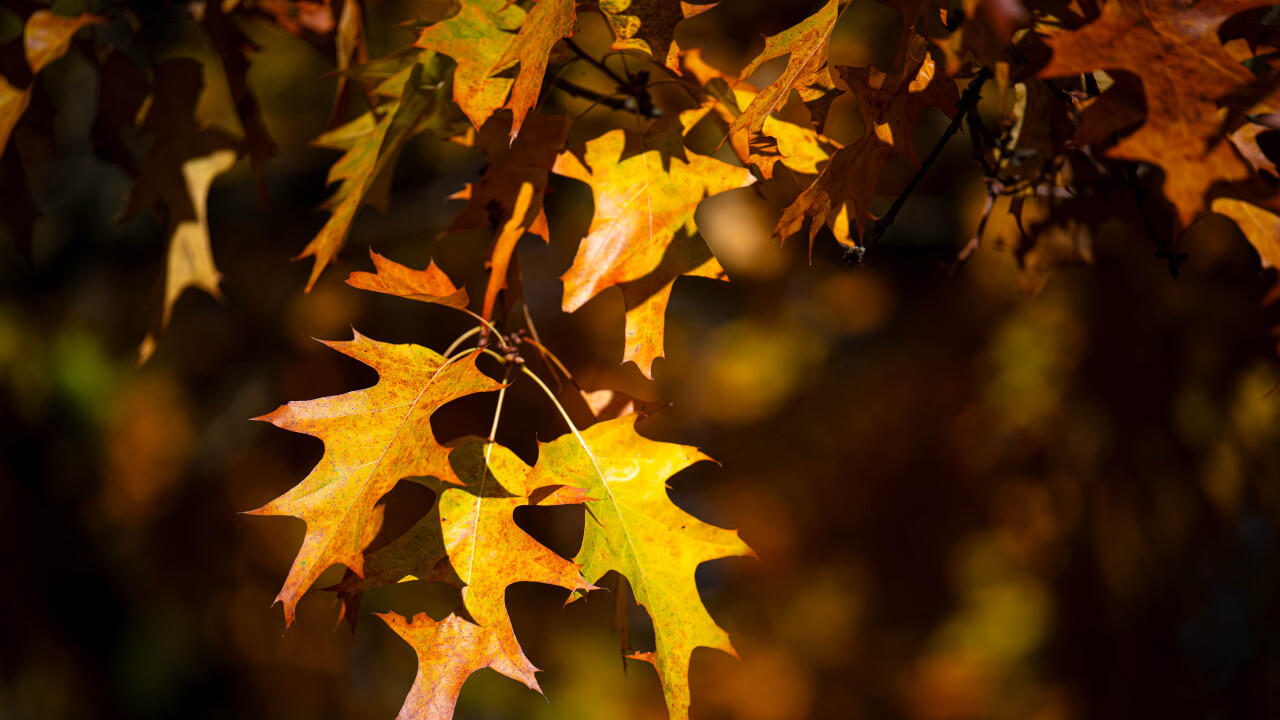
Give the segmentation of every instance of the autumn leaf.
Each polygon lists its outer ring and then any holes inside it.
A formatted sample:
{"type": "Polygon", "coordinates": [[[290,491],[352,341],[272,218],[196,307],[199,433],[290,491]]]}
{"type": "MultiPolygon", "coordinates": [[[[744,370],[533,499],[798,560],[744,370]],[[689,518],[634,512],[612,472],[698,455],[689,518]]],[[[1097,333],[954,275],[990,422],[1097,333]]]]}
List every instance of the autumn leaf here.
{"type": "Polygon", "coordinates": [[[595,212],[587,235],[582,241],[572,265],[562,277],[564,283],[563,310],[573,312],[606,287],[621,286],[627,314],[623,361],[633,360],[646,376],[652,377],[652,362],[663,355],[663,329],[666,308],[674,280],[681,275],[717,278],[725,273],[695,234],[694,212],[702,198],[753,183],[751,172],[703,155],[687,152],[687,161],[674,156],[664,159],[658,150],[648,150],[623,157],[628,135],[621,130],[614,130],[588,142],[582,159],[572,152],[561,153],[552,171],[590,184],[595,200],[595,212]]]}
{"type": "Polygon", "coordinates": [[[447,720],[451,718],[464,682],[473,673],[486,667],[525,683],[532,689],[537,689],[536,681],[504,653],[498,632],[452,615],[438,623],[422,612],[408,621],[393,612],[378,615],[395,632],[413,648],[417,657],[418,669],[410,692],[396,720],[447,720]]]}
{"type": "Polygon", "coordinates": [[[122,217],[128,218],[148,208],[167,221],[170,236],[167,254],[165,288],[161,327],[167,328],[175,301],[187,287],[197,287],[218,298],[220,275],[214,264],[205,214],[208,192],[214,178],[229,169],[238,157],[241,144],[236,138],[217,128],[204,126],[196,117],[196,107],[203,88],[203,70],[199,62],[189,58],[174,58],[157,65],[151,99],[141,126],[153,139],[141,164],[122,217]]]}
{"type": "MultiPolygon", "coordinates": [[[[222,65],[234,107],[244,135],[244,145],[253,170],[260,205],[264,207],[268,204],[266,177],[266,161],[276,154],[276,145],[265,125],[258,102],[248,83],[250,64],[248,54],[258,49],[224,10],[221,2],[205,2],[203,6],[202,22],[222,65]]],[[[346,6],[354,5],[354,0],[347,0],[346,6]]]]}
{"type": "Polygon", "coordinates": [[[1256,81],[1252,73],[1228,54],[1217,38],[1217,28],[1233,14],[1272,4],[1264,0],[1230,0],[1226,2],[1188,4],[1166,0],[1110,0],[1102,6],[1100,17],[1075,30],[1046,30],[1053,57],[1040,76],[1059,77],[1104,70],[1123,70],[1141,77],[1146,105],[1146,122],[1106,152],[1113,157],[1152,163],[1164,168],[1164,194],[1174,206],[1184,229],[1206,208],[1206,194],[1214,184],[1247,181],[1253,174],[1232,142],[1221,139],[1224,131],[1220,110],[1226,97],[1256,81]]]}
{"type": "Polygon", "coordinates": [[[375,273],[360,271],[352,272],[347,279],[347,284],[360,289],[393,295],[409,299],[461,309],[468,305],[469,299],[465,288],[458,289],[443,271],[432,262],[423,270],[414,270],[394,261],[390,260],[370,249],[370,255],[375,267],[375,273]]]}
{"type": "Polygon", "coordinates": [[[182,170],[194,217],[179,222],[174,228],[169,242],[162,326],[167,327],[173,307],[181,293],[188,287],[198,287],[216,298],[220,298],[219,284],[221,276],[214,265],[207,222],[207,194],[214,178],[232,167],[238,155],[231,149],[220,149],[204,157],[194,158],[183,163],[182,170]]]}
{"type": "Polygon", "coordinates": [[[846,213],[849,232],[864,238],[866,221],[871,215],[869,206],[883,168],[894,157],[903,156],[913,159],[912,134],[919,115],[928,107],[936,107],[952,117],[956,111],[956,91],[951,81],[937,72],[923,37],[912,34],[907,62],[898,73],[886,74],[873,68],[844,68],[841,80],[853,90],[868,131],[855,141],[836,151],[818,176],[782,214],[775,229],[776,236],[785,239],[799,232],[808,222],[810,250],[823,224],[831,222],[841,213],[846,213]]]}
{"type": "Polygon", "coordinates": [[[476,128],[480,128],[497,109],[504,107],[513,112],[509,141],[517,137],[528,113],[537,101],[551,48],[561,39],[573,33],[576,16],[573,0],[538,0],[527,15],[517,5],[501,0],[465,0],[456,16],[423,29],[416,43],[417,47],[431,49],[453,58],[457,65],[454,76],[454,98],[476,128]],[[514,79],[506,77],[504,72],[518,65],[514,79]]]}
{"type": "Polygon", "coordinates": [[[570,433],[540,447],[540,454],[529,482],[536,485],[560,482],[578,486],[595,500],[589,502],[582,547],[576,559],[586,580],[595,582],[612,570],[627,578],[640,605],[649,613],[654,630],[657,651],[634,656],[656,666],[672,720],[686,720],[690,701],[688,679],[690,656],[696,647],[711,647],[736,655],[726,632],[715,624],[700,600],[694,576],[698,565],[714,559],[753,554],[734,531],[714,527],[686,513],[670,501],[665,483],[672,475],[697,462],[710,459],[693,447],[653,441],[635,432],[636,415],[597,423],[579,434],[570,433]]]}
{"type": "Polygon", "coordinates": [[[517,215],[521,227],[547,241],[549,237],[543,203],[549,173],[566,139],[569,118],[558,115],[534,115],[528,119],[521,133],[514,142],[510,141],[511,118],[496,115],[481,127],[471,144],[485,153],[486,165],[480,178],[454,197],[467,199],[467,204],[450,226],[450,230],[495,229],[517,215]],[[512,212],[521,188],[526,183],[532,186],[532,195],[527,208],[521,215],[512,212]]]}
{"type": "Polygon", "coordinates": [[[828,0],[820,10],[791,28],[766,38],[764,50],[741,71],[741,78],[749,78],[764,62],[784,56],[788,57],[787,64],[780,76],[762,89],[729,128],[730,137],[745,131],[760,133],[767,116],[785,103],[792,88],[799,91],[802,99],[807,100],[812,96],[811,88],[816,86],[822,95],[830,85],[827,57],[828,43],[838,15],[838,0],[828,0]]]}
{"type": "Polygon", "coordinates": [[[573,34],[576,20],[575,0],[537,0],[520,28],[519,32],[498,63],[504,67],[518,63],[520,68],[512,87],[510,99],[505,107],[512,111],[513,120],[510,136],[512,140],[519,134],[526,116],[538,99],[551,50],[558,41],[573,34]]]}
{"type": "MultiPolygon", "coordinates": [[[[528,485],[529,468],[504,449],[496,446],[490,465],[492,472],[481,478],[483,442],[473,437],[451,442],[450,466],[468,489],[460,489],[431,478],[417,478],[418,482],[436,491],[438,500],[426,514],[408,530],[377,550],[365,554],[364,577],[349,572],[342,582],[327,589],[338,592],[344,602],[346,615],[353,620],[360,594],[371,589],[413,580],[447,583],[457,587],[490,588],[507,576],[516,581],[548,582],[572,589],[588,589],[576,567],[552,554],[502,514],[521,506],[550,506],[582,503],[586,496],[575,488],[536,488],[528,485]],[[478,565],[466,559],[477,549],[503,561],[478,565]],[[465,582],[451,563],[451,559],[469,569],[465,582]],[[537,560],[535,569],[514,555],[523,553],[537,560]],[[441,522],[442,509],[447,521],[441,522]]],[[[468,594],[475,597],[473,611],[494,618],[494,590],[474,590],[468,594]]]]}
{"type": "Polygon", "coordinates": [[[582,578],[579,566],[560,557],[523,531],[514,521],[514,511],[521,506],[536,504],[545,506],[582,503],[586,497],[580,492],[546,493],[536,502],[532,499],[536,490],[572,484],[544,476],[541,483],[535,483],[528,466],[505,447],[476,438],[465,438],[457,443],[450,456],[451,465],[463,487],[438,486],[438,513],[449,561],[463,584],[462,599],[467,612],[478,624],[493,629],[512,664],[520,668],[530,687],[538,689],[532,678],[536,668],[526,659],[516,640],[505,605],[506,587],[517,582],[539,582],[582,592],[596,588],[582,578]]]}
{"type": "Polygon", "coordinates": [[[418,123],[430,103],[431,95],[420,88],[422,65],[416,62],[406,72],[402,92],[398,100],[383,106],[378,117],[371,111],[348,123],[317,138],[312,144],[346,151],[344,155],[331,167],[328,177],[328,183],[339,183],[339,187],[323,206],[331,212],[330,219],[295,259],[314,256],[315,261],[306,287],[308,291],[314,286],[323,270],[343,246],[357,211],[361,205],[372,200],[381,200],[374,192],[379,182],[389,182],[389,171],[405,144],[418,128],[418,123]]]}
{"type": "Polygon", "coordinates": [[[703,13],[715,7],[719,3],[696,4],[675,0],[599,0],[598,7],[608,22],[615,37],[611,50],[634,51],[649,55],[658,63],[679,74],[679,59],[680,49],[675,39],[675,30],[680,21],[703,13]]]}
{"type": "Polygon", "coordinates": [[[298,600],[326,568],[337,562],[363,576],[368,524],[376,503],[402,478],[433,475],[445,481],[461,484],[447,461],[449,450],[435,439],[430,422],[431,415],[444,404],[467,395],[500,389],[500,385],[480,372],[475,365],[476,352],[449,359],[418,345],[381,343],[356,333],[353,341],[324,343],[332,348],[374,368],[381,378],[375,386],[341,395],[291,403],[259,418],[281,428],[318,437],[325,442],[325,455],[301,484],[250,514],[294,516],[308,523],[305,538],[277,600],[283,603],[286,622],[291,625],[298,600]]]}
{"type": "MultiPolygon", "coordinates": [[[[104,22],[104,17],[87,13],[74,16],[57,15],[48,10],[41,9],[32,13],[23,27],[23,47],[29,74],[33,78],[49,64],[65,55],[75,34],[83,27],[104,22]]],[[[9,137],[29,105],[31,98],[31,86],[19,87],[11,83],[12,78],[0,77],[0,157],[4,153],[9,137]]]]}
{"type": "Polygon", "coordinates": [[[514,81],[507,77],[494,77],[505,68],[496,61],[504,57],[525,17],[525,12],[517,4],[501,0],[461,0],[459,12],[452,17],[423,29],[415,44],[418,48],[431,49],[455,60],[453,99],[476,128],[481,128],[492,114],[504,105],[514,81]]]}
{"type": "Polygon", "coordinates": [[[1262,267],[1280,267],[1280,216],[1239,200],[1227,198],[1218,198],[1212,201],[1211,211],[1233,219],[1260,256],[1262,267]]]}

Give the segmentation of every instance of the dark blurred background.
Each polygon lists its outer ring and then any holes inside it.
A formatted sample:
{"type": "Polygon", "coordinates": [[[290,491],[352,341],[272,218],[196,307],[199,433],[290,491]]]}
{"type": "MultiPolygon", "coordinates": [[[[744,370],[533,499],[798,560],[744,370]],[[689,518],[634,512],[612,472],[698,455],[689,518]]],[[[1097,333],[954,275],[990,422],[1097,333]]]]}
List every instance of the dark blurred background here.
{"type": "MultiPolygon", "coordinates": [[[[559,312],[559,280],[589,222],[590,190],[568,179],[552,179],[550,246],[527,237],[519,247],[530,308],[545,339],[588,389],[615,387],[669,407],[640,424],[647,436],[699,446],[722,464],[696,466],[671,481],[676,502],[708,521],[740,529],[760,560],[722,560],[699,569],[703,597],[743,657],[698,650],[691,668],[695,719],[1279,717],[1280,366],[1268,331],[1278,318],[1261,303],[1274,277],[1227,221],[1205,218],[1182,241],[1190,255],[1176,279],[1141,232],[1120,223],[1099,226],[1084,263],[1029,280],[1012,255],[985,246],[960,267],[952,261],[976,227],[984,192],[963,138],[955,140],[864,265],[845,265],[831,239],[820,239],[810,264],[803,241],[778,247],[769,230],[796,177],[727,193],[703,204],[698,222],[734,281],[680,280],[668,314],[667,354],[651,384],[621,360],[622,298],[608,291],[572,316],[559,312]]],[[[323,453],[320,442],[247,420],[284,403],[372,385],[372,371],[310,339],[348,339],[352,326],[378,340],[444,347],[468,325],[447,310],[360,292],[342,283],[350,269],[368,269],[367,247],[416,268],[434,259],[479,295],[487,233],[440,235],[463,203],[447,199],[482,168],[479,153],[432,138],[418,137],[399,161],[389,211],[362,210],[343,255],[310,295],[302,293],[310,262],[289,262],[324,222],[325,173],[337,154],[306,146],[324,127],[335,87],[329,60],[301,41],[263,23],[243,28],[260,46],[249,75],[281,153],[269,164],[270,209],[257,206],[247,160],[212,184],[209,224],[225,300],[188,291],[148,363],[136,366],[137,347],[160,315],[166,232],[149,214],[117,224],[130,178],[96,157],[87,133],[98,101],[94,66],[74,51],[40,76],[56,111],[47,140],[24,140],[45,156],[32,191],[41,210],[29,263],[6,238],[0,246],[0,537],[10,569],[0,600],[0,718],[393,718],[414,677],[414,655],[370,611],[416,612],[439,602],[428,588],[386,588],[367,595],[356,630],[340,625],[331,594],[313,590],[288,632],[272,601],[303,535],[300,521],[240,516],[298,483],[323,453]]],[[[520,584],[508,594],[516,629],[548,698],[486,670],[465,685],[458,718],[665,718],[655,673],[634,662],[623,675],[608,592],[561,609],[563,590],[520,584]]],[[[681,37],[732,73],[809,7],[730,1],[684,25],[681,37]]],[[[235,133],[238,126],[210,50],[184,6],[167,6],[155,53],[205,61],[203,116],[235,133]]],[[[499,438],[532,462],[536,444],[565,432],[558,416],[533,390],[517,384],[499,438]]],[[[874,55],[897,13],[865,1],[842,20],[843,50],[874,55]]],[[[374,56],[409,44],[413,32],[393,25],[422,13],[413,2],[369,2],[367,17],[374,56]]],[[[480,397],[446,409],[435,421],[443,438],[486,431],[493,399],[480,397]]],[[[567,555],[581,511],[561,508],[519,518],[567,555]]],[[[426,510],[431,497],[404,486],[389,498],[401,523],[426,510]]],[[[574,136],[635,119],[598,108],[588,112],[574,136]]],[[[598,18],[583,12],[581,44],[601,54],[608,42],[598,18]]],[[[882,210],[914,170],[891,165],[877,202],[882,210]]],[[[946,121],[927,113],[916,138],[923,155],[946,121]]],[[[551,98],[541,110],[579,114],[587,103],[551,98]]],[[[2,9],[4,41],[15,36],[14,15],[2,9]]]]}

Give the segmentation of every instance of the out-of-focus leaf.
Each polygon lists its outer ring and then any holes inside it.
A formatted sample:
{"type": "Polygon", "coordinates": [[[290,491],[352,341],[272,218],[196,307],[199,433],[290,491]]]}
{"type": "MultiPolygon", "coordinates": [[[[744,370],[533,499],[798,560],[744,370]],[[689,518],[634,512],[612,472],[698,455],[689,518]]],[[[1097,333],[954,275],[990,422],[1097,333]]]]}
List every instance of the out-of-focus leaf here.
{"type": "Polygon", "coordinates": [[[1183,229],[1208,208],[1206,194],[1215,183],[1247,182],[1253,174],[1231,141],[1224,141],[1223,110],[1244,112],[1253,102],[1237,107],[1240,91],[1259,86],[1254,75],[1226,52],[1217,36],[1217,28],[1232,15],[1271,3],[1264,0],[1236,0],[1188,5],[1166,0],[1109,0],[1095,20],[1077,29],[1051,31],[1046,41],[1054,55],[1040,74],[1044,77],[1062,77],[1104,69],[1118,69],[1137,74],[1142,80],[1147,118],[1140,127],[1107,151],[1110,156],[1158,164],[1165,172],[1163,192],[1175,208],[1183,229]]]}
{"type": "MultiPolygon", "coordinates": [[[[74,16],[56,15],[51,11],[41,9],[31,14],[24,25],[22,42],[29,75],[32,79],[49,64],[61,57],[68,51],[72,38],[83,27],[104,22],[104,17],[87,13],[74,16]]],[[[0,77],[0,156],[4,153],[10,136],[31,101],[31,85],[16,86],[4,77],[0,77]]]]}
{"type": "Polygon", "coordinates": [[[694,4],[677,0],[599,0],[599,7],[616,37],[610,49],[635,51],[649,55],[659,63],[679,74],[679,57],[680,49],[675,39],[675,28],[681,20],[698,15],[715,7],[718,3],[694,4]]]}
{"type": "Polygon", "coordinates": [[[167,327],[173,307],[181,293],[188,287],[200,288],[216,298],[220,298],[219,284],[221,276],[214,265],[207,222],[207,197],[214,178],[234,166],[237,155],[232,149],[220,149],[205,157],[193,158],[183,163],[182,170],[194,217],[178,223],[173,229],[168,250],[164,305],[162,325],[167,327]]]}
{"type": "Polygon", "coordinates": [[[1218,198],[1213,201],[1211,207],[1212,211],[1226,216],[1234,220],[1242,232],[1258,253],[1263,267],[1280,267],[1280,216],[1245,202],[1228,198],[1218,198]]]}

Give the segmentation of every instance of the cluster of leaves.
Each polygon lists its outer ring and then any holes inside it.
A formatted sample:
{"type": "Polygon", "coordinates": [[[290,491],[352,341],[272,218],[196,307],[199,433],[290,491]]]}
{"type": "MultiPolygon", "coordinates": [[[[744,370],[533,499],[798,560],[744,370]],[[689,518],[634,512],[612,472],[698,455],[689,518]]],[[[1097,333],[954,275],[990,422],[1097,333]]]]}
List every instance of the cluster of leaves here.
{"type": "MultiPolygon", "coordinates": [[[[356,337],[329,346],[378,370],[377,385],[338,396],[288,404],[260,419],[325,441],[325,455],[305,481],[254,513],[299,517],[308,529],[278,598],[290,624],[300,598],[336,563],[349,571],[334,590],[353,621],[363,591],[415,578],[459,587],[458,609],[446,618],[382,616],[418,653],[419,671],[401,715],[406,718],[448,718],[467,675],[486,666],[537,689],[534,669],[519,646],[504,602],[508,585],[529,581],[561,586],[579,598],[611,570],[623,575],[653,622],[656,648],[633,656],[655,665],[672,718],[688,717],[690,656],[696,646],[734,651],[700,601],[693,574],[703,561],[751,553],[735,533],[705,524],[673,505],[664,487],[669,477],[705,457],[693,448],[650,440],[637,433],[633,404],[583,393],[595,423],[580,430],[524,355],[571,383],[567,369],[540,341],[522,296],[516,246],[527,235],[549,239],[544,200],[550,173],[587,183],[594,198],[594,217],[563,280],[562,308],[570,313],[612,286],[621,291],[625,309],[624,357],[649,378],[663,353],[664,319],[673,284],[681,276],[727,279],[724,270],[699,236],[694,214],[703,198],[786,175],[800,181],[776,224],[779,240],[807,232],[810,247],[827,232],[857,260],[883,236],[944,144],[964,126],[986,181],[988,203],[964,256],[982,241],[1009,246],[1025,266],[1085,257],[1102,222],[1125,221],[1176,267],[1176,237],[1210,210],[1234,219],[1268,266],[1280,263],[1280,206],[1272,131],[1280,128],[1280,76],[1270,70],[1280,37],[1269,3],[1254,0],[1057,2],[886,0],[902,17],[892,62],[885,66],[835,64],[830,49],[846,0],[827,0],[793,26],[765,38],[762,51],[737,73],[716,67],[675,39],[680,22],[716,7],[670,0],[460,0],[437,18],[418,19],[413,46],[370,60],[358,1],[190,3],[223,65],[243,134],[239,137],[199,123],[194,112],[202,84],[200,63],[180,58],[142,66],[92,30],[125,22],[111,15],[58,16],[36,5],[23,9],[24,33],[0,54],[0,150],[19,125],[40,126],[29,110],[40,71],[77,42],[98,67],[104,93],[94,131],[100,151],[136,178],[126,214],[152,208],[166,217],[171,233],[162,327],[185,287],[219,292],[205,221],[205,198],[213,178],[247,155],[264,196],[263,165],[276,150],[246,79],[251,47],[239,23],[267,21],[332,55],[340,77],[330,127],[314,144],[342,152],[331,168],[327,222],[299,256],[314,258],[308,290],[342,250],[360,207],[386,204],[396,159],[411,138],[424,132],[478,149],[489,161],[480,177],[456,195],[467,202],[449,230],[490,232],[485,295],[476,303],[434,264],[417,271],[373,253],[375,272],[353,272],[351,286],[465,312],[475,326],[443,352],[356,337]],[[569,431],[541,448],[532,468],[494,441],[506,387],[519,379],[536,384],[560,410],[569,431]],[[557,556],[513,523],[517,506],[585,504],[587,518],[580,552],[573,562],[557,556]],[[436,507],[407,532],[375,551],[366,550],[382,526],[382,498],[404,478],[422,482],[437,493],[436,507]],[[491,435],[442,443],[433,435],[431,416],[448,402],[476,393],[497,393],[491,435]],[[896,157],[918,164],[919,172],[880,218],[871,209],[884,170],[896,157]],[[608,57],[592,57],[572,39],[584,13],[600,14],[615,38],[608,57]],[[857,109],[862,132],[846,143],[827,136],[827,119],[837,101],[847,97],[857,109]],[[943,138],[922,161],[913,146],[919,119],[931,108],[951,119],[943,138]],[[616,91],[603,93],[562,78],[562,70],[587,65],[616,91]],[[139,162],[119,138],[127,127],[151,138],[139,162]],[[606,130],[596,135],[582,119],[596,108],[607,115],[606,130]],[[575,101],[591,103],[574,118],[545,110],[575,101]],[[978,112],[982,89],[995,90],[998,112],[978,112]],[[1008,232],[986,232],[996,212],[1009,214],[1008,232]],[[780,71],[758,86],[751,81],[772,60],[780,71]],[[499,383],[476,364],[485,357],[504,378],[499,383]]],[[[33,212],[11,202],[6,219],[18,238],[28,237],[33,212]]],[[[1,157],[7,187],[21,187],[22,161],[12,150],[1,157]]]]}

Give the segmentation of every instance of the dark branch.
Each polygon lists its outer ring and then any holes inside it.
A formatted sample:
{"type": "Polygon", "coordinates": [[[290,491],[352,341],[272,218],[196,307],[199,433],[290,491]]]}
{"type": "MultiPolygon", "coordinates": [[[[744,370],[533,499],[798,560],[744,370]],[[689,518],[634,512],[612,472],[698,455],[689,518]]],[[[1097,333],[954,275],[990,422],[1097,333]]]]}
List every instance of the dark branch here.
{"type": "Polygon", "coordinates": [[[957,112],[944,132],[907,185],[894,201],[885,215],[875,221],[867,245],[874,243],[880,239],[894,222],[899,211],[936,160],[948,142],[958,131],[965,118],[976,105],[979,100],[982,86],[993,75],[989,69],[984,68],[970,81],[957,105],[957,112]]]}

